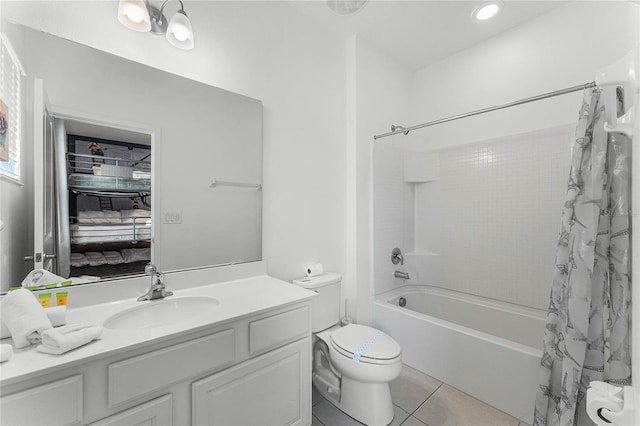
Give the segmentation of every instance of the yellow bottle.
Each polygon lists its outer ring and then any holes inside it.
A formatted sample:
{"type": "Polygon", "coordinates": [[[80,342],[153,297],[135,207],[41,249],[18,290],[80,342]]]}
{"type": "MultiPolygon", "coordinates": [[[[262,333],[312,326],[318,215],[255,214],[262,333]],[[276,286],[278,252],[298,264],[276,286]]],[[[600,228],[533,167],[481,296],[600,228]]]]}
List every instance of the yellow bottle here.
{"type": "Polygon", "coordinates": [[[39,299],[40,302],[43,308],[47,308],[51,306],[51,293],[43,293],[38,295],[39,299]]]}
{"type": "Polygon", "coordinates": [[[67,299],[68,293],[66,292],[57,292],[56,295],[56,300],[57,306],[63,306],[67,305],[67,299]]]}

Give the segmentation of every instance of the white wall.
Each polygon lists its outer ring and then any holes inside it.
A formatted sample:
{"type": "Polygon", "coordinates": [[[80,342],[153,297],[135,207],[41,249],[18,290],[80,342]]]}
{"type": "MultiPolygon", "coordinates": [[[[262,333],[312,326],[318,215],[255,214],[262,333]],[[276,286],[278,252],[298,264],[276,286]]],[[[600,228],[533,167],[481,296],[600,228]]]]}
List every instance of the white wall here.
{"type": "MultiPolygon", "coordinates": [[[[566,161],[567,147],[566,136],[558,138],[562,146],[541,153],[538,147],[550,140],[546,137],[536,145],[536,134],[515,136],[568,124],[575,126],[583,94],[579,92],[412,132],[426,139],[425,149],[439,151],[447,158],[470,156],[471,163],[457,165],[458,178],[471,177],[475,164],[490,152],[502,156],[489,167],[500,173],[501,180],[474,188],[471,195],[463,187],[459,193],[444,195],[435,188],[443,188],[442,182],[422,184],[416,193],[416,249],[439,253],[439,258],[430,258],[417,269],[423,274],[422,284],[433,284],[539,308],[546,308],[556,234],[563,190],[557,185],[560,162],[566,161]],[[528,266],[535,269],[534,273],[522,272],[522,279],[512,267],[521,263],[525,253],[538,255],[528,266]],[[478,211],[476,215],[467,216],[460,203],[455,203],[457,196],[470,198],[467,208],[478,211]],[[444,242],[450,245],[455,239],[458,254],[467,256],[445,256],[444,242]],[[474,275],[457,270],[462,263],[478,275],[491,278],[472,282],[474,275]],[[471,256],[464,247],[490,254],[488,258],[471,256]],[[543,230],[530,235],[521,233],[519,227],[543,230]],[[438,226],[436,217],[447,214],[439,219],[445,222],[438,226]],[[446,239],[447,229],[456,236],[446,239]],[[541,170],[548,170],[543,176],[535,176],[541,170]],[[528,200],[537,200],[528,210],[528,200]],[[509,215],[518,215],[517,225],[509,215]],[[454,147],[484,141],[468,147],[454,147]],[[537,220],[535,214],[548,215],[537,220]],[[547,264],[545,277],[542,262],[547,264]]],[[[638,41],[638,6],[628,2],[573,2],[539,18],[417,72],[414,79],[413,125],[593,81],[597,70],[627,53],[638,41]]]]}
{"type": "Polygon", "coordinates": [[[264,150],[263,258],[268,261],[270,275],[287,280],[302,275],[304,266],[312,262],[323,262],[327,269],[341,273],[345,272],[345,205],[344,80],[345,54],[343,40],[321,28],[299,19],[297,13],[284,2],[188,2],[185,7],[194,27],[196,48],[191,51],[179,51],[159,37],[130,31],[117,22],[117,1],[82,2],[70,1],[17,2],[2,1],[3,18],[25,24],[123,57],[261,100],[264,106],[263,144],[264,150]]]}
{"type": "Polygon", "coordinates": [[[374,281],[381,279],[393,282],[393,266],[389,260],[391,251],[395,246],[403,246],[402,240],[403,208],[394,202],[398,196],[402,198],[402,184],[398,191],[392,190],[387,197],[378,193],[374,181],[379,175],[378,166],[392,163],[392,157],[380,157],[379,145],[373,141],[373,135],[379,133],[392,123],[405,122],[409,116],[412,72],[373,48],[361,39],[353,37],[350,41],[351,53],[354,59],[353,68],[355,95],[353,120],[354,132],[348,142],[352,148],[348,169],[350,173],[348,182],[352,189],[348,211],[352,216],[348,228],[353,250],[353,260],[349,264],[355,272],[357,285],[347,296],[351,299],[356,298],[359,322],[369,323],[371,315],[371,298],[374,293],[374,281]]]}
{"type": "MultiPolygon", "coordinates": [[[[549,13],[415,73],[412,125],[467,112],[594,81],[596,69],[611,63],[625,54],[638,42],[639,30],[638,5],[621,1],[579,1],[572,2],[549,13]]],[[[489,139],[575,122],[581,99],[581,92],[481,115],[413,132],[427,138],[429,148],[489,139]]]]}

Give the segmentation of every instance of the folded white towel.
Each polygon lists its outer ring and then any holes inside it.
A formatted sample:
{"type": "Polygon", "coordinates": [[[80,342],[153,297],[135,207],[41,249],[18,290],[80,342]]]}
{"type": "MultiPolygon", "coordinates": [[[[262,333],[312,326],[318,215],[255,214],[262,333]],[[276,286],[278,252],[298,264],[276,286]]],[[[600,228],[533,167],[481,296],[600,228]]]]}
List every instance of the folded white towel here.
{"type": "Polygon", "coordinates": [[[120,252],[118,251],[104,251],[103,253],[106,260],[107,264],[114,265],[116,265],[124,263],[124,261],[120,252]]]}
{"type": "MultiPolygon", "coordinates": [[[[66,306],[55,306],[55,307],[44,308],[45,313],[49,319],[53,327],[57,327],[62,326],[66,324],[66,306]]],[[[6,325],[0,315],[0,339],[11,337],[11,333],[6,325]]]]}
{"type": "Polygon", "coordinates": [[[102,333],[102,327],[89,324],[73,324],[48,330],[42,333],[42,344],[37,347],[38,351],[51,354],[61,354],[86,344],[100,337],[102,333]]]}
{"type": "Polygon", "coordinates": [[[84,253],[71,253],[71,266],[76,267],[81,267],[89,264],[89,262],[86,257],[84,253]]]}
{"type": "Polygon", "coordinates": [[[20,348],[28,346],[41,340],[41,333],[52,328],[51,322],[47,316],[43,308],[31,291],[24,289],[18,289],[8,292],[0,304],[1,314],[2,320],[7,327],[11,334],[15,347],[20,348]]]}
{"type": "Polygon", "coordinates": [[[57,327],[61,326],[66,325],[66,314],[67,306],[57,306],[44,309],[45,313],[49,319],[53,327],[57,327]]]}
{"type": "Polygon", "coordinates": [[[0,344],[0,363],[3,362],[7,361],[12,357],[13,353],[13,347],[9,344],[0,344]]]}
{"type": "Polygon", "coordinates": [[[86,252],[85,255],[88,261],[90,266],[98,266],[107,264],[107,260],[102,252],[86,252]]]}

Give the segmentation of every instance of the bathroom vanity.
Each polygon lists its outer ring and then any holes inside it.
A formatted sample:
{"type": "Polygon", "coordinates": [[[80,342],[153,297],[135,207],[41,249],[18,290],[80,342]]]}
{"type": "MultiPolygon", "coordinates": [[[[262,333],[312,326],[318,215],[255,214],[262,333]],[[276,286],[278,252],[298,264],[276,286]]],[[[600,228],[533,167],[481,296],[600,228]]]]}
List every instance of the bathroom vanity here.
{"type": "MultiPolygon", "coordinates": [[[[68,309],[67,323],[88,322],[106,325],[101,339],[59,356],[38,353],[34,346],[16,351],[12,359],[0,365],[0,423],[9,425],[134,425],[138,424],[179,425],[309,425],[311,421],[311,299],[314,293],[262,274],[240,277],[234,272],[226,282],[223,269],[221,278],[212,284],[187,287],[195,277],[179,273],[166,279],[167,288],[174,291],[174,295],[164,300],[137,302],[134,297],[68,309]],[[198,307],[201,300],[207,300],[202,309],[198,307]]],[[[141,295],[149,280],[126,284],[141,295]]],[[[200,271],[195,281],[207,282],[200,271]]],[[[87,295],[77,294],[78,300],[83,300],[87,295]]]]}

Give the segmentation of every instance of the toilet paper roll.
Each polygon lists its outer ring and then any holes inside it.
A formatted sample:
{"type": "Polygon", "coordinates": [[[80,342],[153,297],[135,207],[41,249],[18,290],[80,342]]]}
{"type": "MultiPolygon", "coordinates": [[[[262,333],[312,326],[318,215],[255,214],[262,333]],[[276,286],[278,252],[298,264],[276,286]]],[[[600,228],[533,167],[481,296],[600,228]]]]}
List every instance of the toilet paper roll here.
{"type": "Polygon", "coordinates": [[[306,275],[309,277],[313,277],[319,275],[320,275],[324,272],[323,269],[323,265],[320,263],[315,263],[317,264],[312,264],[307,266],[306,269],[306,275]]]}

